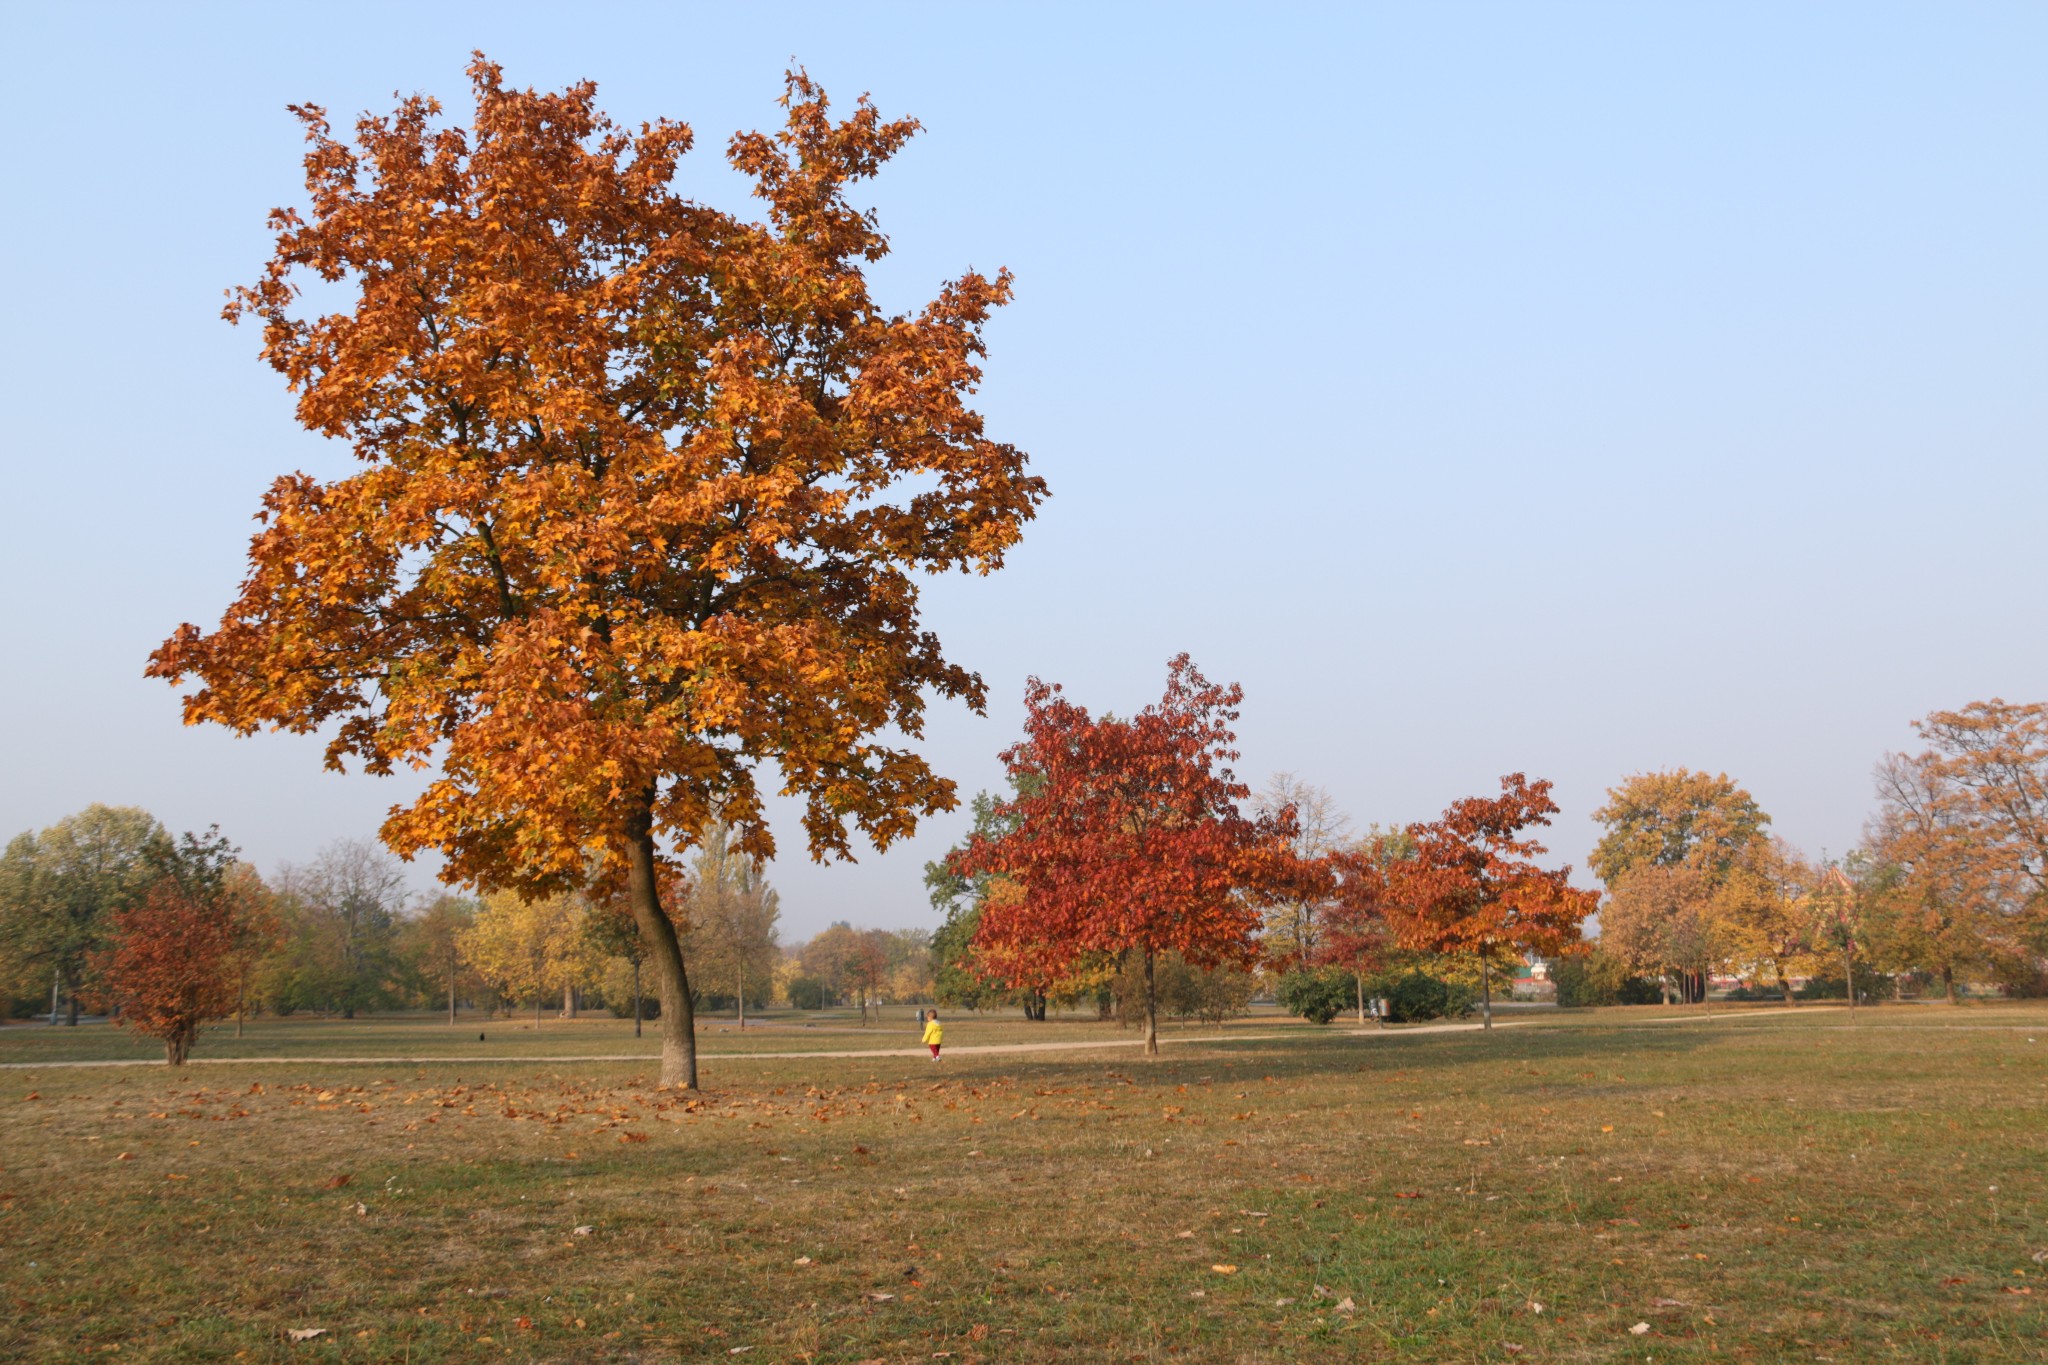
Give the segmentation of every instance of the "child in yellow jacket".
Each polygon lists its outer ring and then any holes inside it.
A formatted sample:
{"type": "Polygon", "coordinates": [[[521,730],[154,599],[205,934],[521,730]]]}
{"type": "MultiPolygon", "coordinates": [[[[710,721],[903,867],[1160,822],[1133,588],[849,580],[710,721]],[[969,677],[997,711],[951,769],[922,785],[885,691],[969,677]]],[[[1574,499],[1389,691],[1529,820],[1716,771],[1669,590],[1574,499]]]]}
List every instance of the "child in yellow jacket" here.
{"type": "Polygon", "coordinates": [[[937,1061],[940,1056],[943,1034],[936,1008],[926,1012],[926,1020],[922,1036],[923,1042],[929,1046],[932,1060],[937,1061]]]}

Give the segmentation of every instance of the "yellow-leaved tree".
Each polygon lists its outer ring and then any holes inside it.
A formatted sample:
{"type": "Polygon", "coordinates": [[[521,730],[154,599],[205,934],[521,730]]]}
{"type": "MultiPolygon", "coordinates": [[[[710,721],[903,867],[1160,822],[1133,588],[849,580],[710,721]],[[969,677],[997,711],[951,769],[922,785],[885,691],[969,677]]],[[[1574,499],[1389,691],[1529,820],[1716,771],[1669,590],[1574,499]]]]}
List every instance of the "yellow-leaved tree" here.
{"type": "Polygon", "coordinates": [[[185,699],[186,722],[329,733],[328,765],[438,770],[422,797],[391,812],[380,833],[399,854],[440,849],[449,880],[542,896],[583,886],[591,858],[628,899],[660,982],[663,1083],[697,1084],[690,980],[662,880],[716,814],[731,826],[733,850],[765,859],[775,852],[753,773],[766,760],[798,799],[813,857],[850,856],[854,831],[885,847],[957,797],[912,748],[932,696],[983,705],[982,679],[948,659],[919,615],[920,578],[935,571],[995,569],[1046,492],[1017,449],[990,439],[972,408],[986,320],[1011,294],[1007,275],[962,274],[919,310],[891,315],[872,300],[863,270],[888,250],[874,217],[848,199],[917,129],[862,102],[842,121],[803,72],[788,75],[780,130],[734,136],[726,155],[766,207],[760,222],[681,198],[670,185],[692,133],[669,120],[625,130],[597,111],[589,82],[550,94],[511,88],[481,55],[470,68],[476,112],[466,128],[419,95],[337,137],[322,109],[305,106],[307,204],[273,212],[276,252],[258,282],[233,294],[226,315],[262,325],[264,356],[295,392],[302,425],[350,445],[361,467],[345,479],[284,475],[266,493],[242,591],[212,632],[184,624],[150,659],[153,677],[200,683],[185,699]],[[319,281],[317,307],[299,297],[305,279],[319,281]]]}
{"type": "Polygon", "coordinates": [[[532,996],[538,1023],[546,998],[596,979],[605,960],[584,929],[590,906],[579,896],[567,894],[528,898],[509,891],[489,895],[469,926],[455,934],[460,953],[469,966],[512,1001],[532,996]]]}

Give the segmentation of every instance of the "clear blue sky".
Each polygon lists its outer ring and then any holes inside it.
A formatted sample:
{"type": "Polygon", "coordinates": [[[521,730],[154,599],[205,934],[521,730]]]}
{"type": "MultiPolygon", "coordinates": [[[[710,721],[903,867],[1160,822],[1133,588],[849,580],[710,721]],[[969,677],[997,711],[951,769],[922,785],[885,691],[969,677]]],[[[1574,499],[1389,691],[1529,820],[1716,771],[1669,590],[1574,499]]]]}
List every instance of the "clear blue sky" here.
{"type": "MultiPolygon", "coordinates": [[[[928,127],[872,192],[897,249],[878,277],[884,298],[907,308],[964,266],[1012,268],[1019,299],[995,325],[983,405],[995,434],[1029,449],[1055,495],[1005,573],[934,589],[929,621],[993,686],[988,718],[942,709],[926,747],[965,792],[996,783],[1026,674],[1062,681],[1088,704],[1130,711],[1156,695],[1175,651],[1246,687],[1243,771],[1256,782],[1282,768],[1328,787],[1359,822],[1418,819],[1516,769],[1555,778],[1564,811],[1552,844],[1582,867],[1603,790],[1629,772],[1678,764],[1733,774],[1810,853],[1853,844],[1871,804],[1869,768],[1926,711],[1983,697],[2048,698],[2048,450],[2048,6],[1851,4],[1191,6],[10,6],[4,17],[0,350],[6,535],[0,538],[0,833],[41,826],[93,800],[144,805],[177,829],[217,821],[264,869],[373,828],[406,784],[322,774],[314,742],[181,729],[174,693],[139,676],[147,652],[182,619],[211,624],[233,592],[259,491],[283,470],[342,471],[344,453],[300,432],[252,334],[216,320],[223,287],[251,279],[267,253],[264,211],[299,194],[296,100],[348,117],[421,89],[464,109],[466,53],[482,47],[521,85],[594,78],[618,118],[678,117],[699,131],[690,190],[738,206],[718,153],[732,130],[772,123],[781,70],[795,57],[844,101],[864,90],[928,127]]],[[[929,924],[918,873],[962,828],[957,818],[857,867],[808,865],[792,819],[774,873],[793,935],[837,919],[929,924]]]]}

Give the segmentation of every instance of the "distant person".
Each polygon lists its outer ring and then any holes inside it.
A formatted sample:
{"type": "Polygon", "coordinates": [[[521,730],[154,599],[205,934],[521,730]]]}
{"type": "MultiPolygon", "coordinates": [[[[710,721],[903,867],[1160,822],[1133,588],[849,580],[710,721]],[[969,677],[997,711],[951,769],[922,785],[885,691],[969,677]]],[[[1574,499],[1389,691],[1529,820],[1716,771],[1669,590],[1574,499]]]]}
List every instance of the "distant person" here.
{"type": "Polygon", "coordinates": [[[924,1013],[925,1022],[922,1034],[923,1042],[929,1047],[932,1061],[936,1062],[940,1057],[943,1034],[937,1010],[932,1009],[924,1013]]]}

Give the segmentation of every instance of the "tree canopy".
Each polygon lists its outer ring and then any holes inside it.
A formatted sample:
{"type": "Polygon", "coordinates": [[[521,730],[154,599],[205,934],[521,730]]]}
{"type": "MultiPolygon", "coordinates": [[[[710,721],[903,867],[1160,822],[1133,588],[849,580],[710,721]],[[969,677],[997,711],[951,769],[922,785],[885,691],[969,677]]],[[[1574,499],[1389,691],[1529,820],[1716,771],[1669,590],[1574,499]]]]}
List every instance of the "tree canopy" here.
{"type": "Polygon", "coordinates": [[[759,222],[684,199],[670,185],[692,131],[667,119],[624,130],[597,109],[591,82],[549,94],[510,88],[480,54],[470,68],[475,116],[459,127],[423,94],[339,137],[320,107],[295,107],[306,130],[306,207],[274,210],[275,255],[225,313],[261,325],[264,356],[295,393],[302,426],[350,445],[362,468],[334,481],[289,473],[266,493],[241,593],[212,631],[185,624],[151,656],[151,676],[200,683],[185,699],[186,722],[329,733],[328,764],[436,770],[423,795],[385,820],[382,837],[401,854],[440,849],[449,878],[541,896],[580,884],[593,856],[627,891],[661,976],[664,1082],[696,1084],[688,977],[658,872],[719,816],[744,854],[775,852],[753,772],[769,760],[801,801],[812,856],[850,856],[854,831],[884,847],[957,798],[913,749],[931,696],[982,706],[985,687],[920,622],[921,575],[996,569],[1047,491],[1016,448],[990,438],[966,400],[979,382],[983,324],[1012,293],[1008,274],[962,273],[919,310],[891,315],[871,299],[864,270],[889,250],[875,218],[847,198],[914,135],[914,120],[885,120],[865,99],[836,121],[823,90],[800,70],[787,76],[781,129],[733,136],[726,155],[766,209],[759,222]],[[306,280],[320,281],[319,308],[300,297],[306,280]]]}

